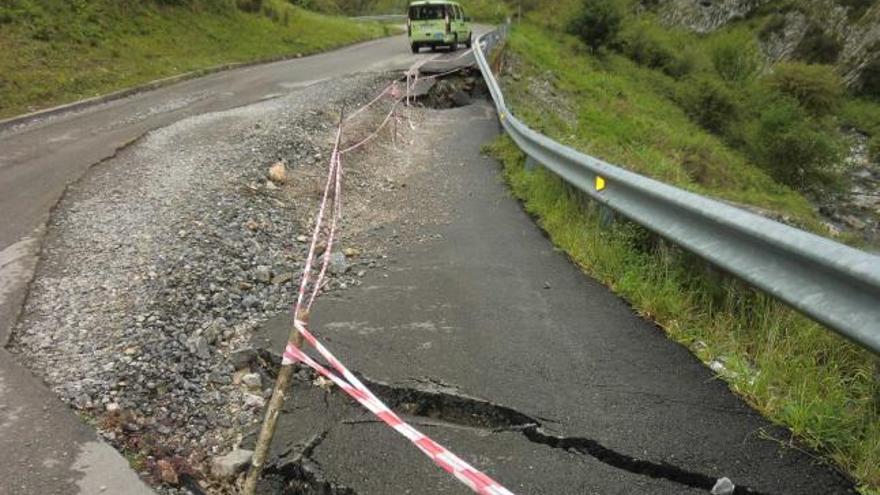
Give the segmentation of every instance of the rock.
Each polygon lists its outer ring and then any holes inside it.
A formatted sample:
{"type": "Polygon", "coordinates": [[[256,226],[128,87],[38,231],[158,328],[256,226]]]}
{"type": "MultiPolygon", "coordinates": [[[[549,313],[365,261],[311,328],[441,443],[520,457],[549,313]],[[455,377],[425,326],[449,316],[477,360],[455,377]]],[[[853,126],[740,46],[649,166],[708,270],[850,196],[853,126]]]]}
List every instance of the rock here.
{"type": "Polygon", "coordinates": [[[297,235],[297,241],[301,243],[305,243],[308,242],[309,238],[307,236],[303,235],[299,235],[298,237],[297,235]]]}
{"type": "Polygon", "coordinates": [[[272,273],[270,267],[263,265],[259,265],[261,266],[257,266],[254,272],[254,277],[258,282],[265,283],[270,283],[272,278],[272,273]]]}
{"type": "Polygon", "coordinates": [[[238,448],[223,456],[217,457],[212,460],[211,469],[214,476],[225,479],[233,477],[240,473],[250,464],[254,452],[247,450],[238,448]]]}
{"type": "Polygon", "coordinates": [[[260,305],[260,299],[253,295],[247,295],[242,301],[242,305],[246,308],[254,308],[260,305]]]}
{"type": "Polygon", "coordinates": [[[249,373],[242,376],[241,380],[244,385],[250,389],[255,390],[262,390],[262,379],[258,373],[249,373]]]}
{"type": "Polygon", "coordinates": [[[715,373],[722,374],[726,372],[726,368],[723,363],[717,360],[714,360],[709,363],[710,370],[711,368],[715,373]]]}
{"type": "Polygon", "coordinates": [[[288,179],[286,166],[283,162],[279,161],[274,164],[269,168],[268,173],[268,178],[273,182],[277,184],[282,184],[286,183],[288,179]]]}
{"type": "Polygon", "coordinates": [[[272,280],[272,284],[279,285],[288,282],[296,276],[296,274],[292,272],[287,272],[275,276],[272,280]]]}
{"type": "Polygon", "coordinates": [[[232,378],[224,373],[218,372],[214,372],[209,375],[209,380],[213,383],[223,385],[227,385],[232,383],[232,378]]]}
{"type": "Polygon", "coordinates": [[[329,268],[330,273],[335,275],[339,275],[343,274],[348,271],[350,267],[346,258],[344,254],[337,252],[331,254],[329,268]]]}
{"type": "Polygon", "coordinates": [[[359,249],[348,247],[343,250],[343,254],[347,257],[355,257],[360,255],[361,253],[359,249]]]}
{"type": "Polygon", "coordinates": [[[179,480],[176,471],[170,461],[163,459],[157,462],[157,467],[159,471],[160,477],[164,483],[170,484],[175,486],[179,484],[179,480]]]}
{"type": "Polygon", "coordinates": [[[471,100],[470,96],[464,91],[459,90],[454,92],[451,96],[452,101],[455,105],[460,107],[465,106],[470,104],[471,100]]]}
{"type": "Polygon", "coordinates": [[[259,395],[249,394],[245,394],[244,398],[245,406],[249,408],[262,408],[265,404],[265,399],[259,395]]]}
{"type": "Polygon", "coordinates": [[[188,351],[192,354],[194,354],[200,358],[205,359],[210,358],[210,348],[207,340],[201,336],[194,336],[186,339],[186,346],[188,351]]]}
{"type": "Polygon", "coordinates": [[[222,335],[224,327],[227,323],[224,318],[216,318],[204,328],[203,335],[209,344],[215,344],[222,335]]]}
{"type": "Polygon", "coordinates": [[[110,402],[112,403],[108,403],[105,407],[107,412],[116,412],[120,410],[120,406],[119,404],[115,402],[110,402]]]}
{"type": "Polygon", "coordinates": [[[854,229],[859,230],[863,230],[867,225],[866,223],[852,215],[847,215],[843,217],[843,221],[848,225],[854,229]]]}
{"type": "Polygon", "coordinates": [[[711,491],[711,495],[732,495],[735,491],[735,486],[730,479],[723,477],[718,479],[711,491]]]}
{"type": "Polygon", "coordinates": [[[267,180],[265,184],[266,189],[270,191],[279,189],[277,188],[279,187],[275,185],[275,183],[270,180],[267,180]]]}
{"type": "Polygon", "coordinates": [[[231,352],[229,356],[230,362],[235,369],[240,369],[248,367],[256,358],[257,354],[256,350],[250,347],[246,347],[231,352]]]}

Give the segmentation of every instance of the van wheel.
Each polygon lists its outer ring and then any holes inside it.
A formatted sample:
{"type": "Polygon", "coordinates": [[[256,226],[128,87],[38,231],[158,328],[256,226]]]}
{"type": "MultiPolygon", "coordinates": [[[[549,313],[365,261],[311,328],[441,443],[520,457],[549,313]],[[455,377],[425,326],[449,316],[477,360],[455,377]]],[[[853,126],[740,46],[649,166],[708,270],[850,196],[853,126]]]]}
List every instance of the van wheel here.
{"type": "Polygon", "coordinates": [[[473,33],[471,32],[465,45],[469,50],[472,46],[473,40],[473,33]]]}
{"type": "Polygon", "coordinates": [[[411,43],[411,50],[413,54],[415,54],[419,53],[420,48],[418,44],[413,43],[412,45],[411,43]]]}
{"type": "Polygon", "coordinates": [[[450,47],[449,47],[451,52],[457,50],[459,42],[458,41],[458,36],[457,32],[454,36],[454,40],[450,47]]]}

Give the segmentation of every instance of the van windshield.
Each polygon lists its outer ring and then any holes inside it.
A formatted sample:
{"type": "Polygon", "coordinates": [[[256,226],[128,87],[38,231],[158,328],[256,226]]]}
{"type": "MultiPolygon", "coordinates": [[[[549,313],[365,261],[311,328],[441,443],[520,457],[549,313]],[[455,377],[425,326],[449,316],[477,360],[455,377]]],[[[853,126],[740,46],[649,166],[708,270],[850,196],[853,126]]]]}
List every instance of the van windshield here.
{"type": "Polygon", "coordinates": [[[412,20],[433,20],[444,19],[446,14],[446,5],[423,5],[421,6],[412,6],[409,10],[409,18],[412,20]]]}

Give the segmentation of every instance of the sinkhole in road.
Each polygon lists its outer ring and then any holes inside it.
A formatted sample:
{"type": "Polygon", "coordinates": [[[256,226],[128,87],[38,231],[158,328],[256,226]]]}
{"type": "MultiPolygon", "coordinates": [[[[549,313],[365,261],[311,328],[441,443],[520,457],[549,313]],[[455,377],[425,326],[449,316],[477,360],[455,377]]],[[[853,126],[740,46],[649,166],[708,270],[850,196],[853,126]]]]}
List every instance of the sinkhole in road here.
{"type": "Polygon", "coordinates": [[[417,95],[416,99],[417,103],[427,108],[438,109],[447,109],[463,107],[471,104],[475,100],[489,98],[489,92],[479,71],[472,69],[464,69],[455,73],[438,78],[423,94],[419,94],[419,85],[417,84],[416,91],[417,95]]]}

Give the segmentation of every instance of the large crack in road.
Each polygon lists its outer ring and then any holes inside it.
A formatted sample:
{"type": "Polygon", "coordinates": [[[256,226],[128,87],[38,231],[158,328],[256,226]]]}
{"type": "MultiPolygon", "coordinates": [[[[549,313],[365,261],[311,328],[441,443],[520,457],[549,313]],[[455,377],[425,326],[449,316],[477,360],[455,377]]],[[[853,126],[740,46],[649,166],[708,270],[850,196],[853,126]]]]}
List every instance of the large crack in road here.
{"type": "MultiPolygon", "coordinates": [[[[441,82],[422,103],[446,110],[411,108],[394,139],[380,139],[346,159],[346,194],[343,247],[350,253],[333,261],[334,277],[314,311],[315,329],[390,406],[477,467],[487,471],[517,493],[706,493],[723,474],[738,482],[737,493],[852,493],[852,485],[806,456],[754,438],[757,430],[773,428],[716,382],[698,362],[558,254],[502,187],[493,161],[479,156],[479,148],[498,133],[493,114],[473,73],[441,82]],[[564,436],[559,431],[590,432],[589,436],[564,436]]],[[[139,467],[168,493],[230,493],[230,480],[214,480],[208,472],[209,458],[237,444],[241,434],[256,427],[282,342],[291,326],[283,312],[295,291],[306,224],[312,212],[339,108],[368,100],[388,77],[362,74],[249,107],[185,121],[152,133],[91,173],[67,194],[50,221],[44,256],[15,341],[15,349],[69,404],[98,420],[103,436],[140,461],[139,467]],[[266,166],[286,157],[294,179],[280,190],[265,180],[266,166]],[[178,469],[175,483],[159,461],[178,469]]],[[[466,493],[466,489],[342,395],[313,384],[315,377],[302,371],[285,410],[262,487],[264,493],[319,494],[466,493]]],[[[351,128],[351,141],[370,131],[370,121],[351,128]]]]}
{"type": "MultiPolygon", "coordinates": [[[[717,478],[676,466],[666,462],[655,462],[616,451],[589,437],[557,435],[548,432],[542,420],[506,406],[456,392],[454,386],[435,380],[422,380],[426,386],[402,386],[377,381],[355,371],[356,375],[390,408],[408,418],[416,427],[452,427],[456,425],[483,430],[487,433],[519,432],[526,441],[591,457],[604,464],[637,475],[666,480],[689,487],[710,491],[719,483],[717,478]],[[418,418],[427,418],[438,421],[425,423],[418,418]]],[[[328,480],[323,472],[310,457],[315,448],[326,438],[330,430],[326,429],[314,435],[303,445],[292,447],[277,455],[268,471],[271,476],[284,478],[289,484],[287,490],[279,493],[313,493],[339,495],[356,494],[351,488],[338,486],[328,480]]],[[[261,362],[270,376],[276,376],[280,356],[264,348],[261,362]]],[[[740,484],[731,494],[737,495],[769,495],[740,484]]],[[[298,374],[305,384],[315,383],[318,376],[308,370],[298,374]]],[[[344,424],[381,424],[379,419],[339,420],[344,424]]],[[[354,409],[360,407],[352,400],[348,403],[354,409]]],[[[335,393],[342,393],[334,387],[335,393]]]]}

